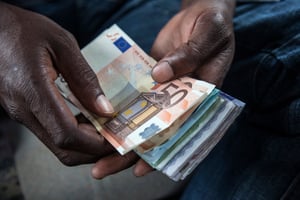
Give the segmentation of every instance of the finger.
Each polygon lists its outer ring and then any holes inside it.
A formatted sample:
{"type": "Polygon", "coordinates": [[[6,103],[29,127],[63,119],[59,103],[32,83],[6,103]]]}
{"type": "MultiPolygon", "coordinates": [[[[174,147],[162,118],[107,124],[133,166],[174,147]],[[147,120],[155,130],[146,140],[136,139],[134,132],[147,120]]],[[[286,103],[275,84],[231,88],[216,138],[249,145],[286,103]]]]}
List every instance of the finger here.
{"type": "Polygon", "coordinates": [[[72,35],[67,32],[61,35],[61,36],[55,44],[55,52],[51,52],[55,55],[54,58],[54,64],[56,68],[60,71],[64,78],[67,82],[71,90],[74,94],[79,100],[85,108],[101,116],[109,116],[107,117],[113,116],[114,110],[111,104],[105,96],[100,86],[96,75],[86,61],[81,53],[76,41],[72,35]]]}
{"type": "Polygon", "coordinates": [[[56,156],[64,165],[69,166],[74,166],[84,164],[94,163],[102,157],[97,155],[92,155],[78,152],[74,151],[67,150],[55,148],[57,147],[52,144],[51,144],[47,146],[56,156]]]}
{"type": "Polygon", "coordinates": [[[229,45],[232,38],[227,28],[225,28],[224,22],[216,16],[212,16],[207,14],[203,14],[198,17],[193,28],[192,33],[189,38],[188,42],[184,43],[176,49],[164,57],[154,68],[152,72],[153,79],[159,82],[163,82],[183,76],[194,72],[195,70],[203,65],[226,48],[229,45]]]}
{"type": "Polygon", "coordinates": [[[48,75],[52,74],[50,77],[54,77],[55,72],[51,65],[51,60],[46,57],[48,56],[40,56],[44,58],[38,62],[40,63],[30,63],[34,66],[41,66],[36,68],[37,76],[46,76],[44,77],[33,77],[33,78],[37,84],[33,85],[27,84],[25,89],[26,101],[29,106],[29,110],[41,124],[45,131],[50,137],[55,146],[61,149],[72,150],[89,154],[98,155],[100,156],[112,151],[112,147],[103,137],[98,134],[96,130],[87,129],[86,126],[79,126],[75,118],[70,110],[67,106],[63,98],[60,94],[54,82],[48,75]]]}
{"type": "Polygon", "coordinates": [[[113,154],[109,156],[105,157],[101,159],[93,166],[92,171],[92,176],[97,179],[101,179],[107,176],[118,172],[128,168],[134,164],[138,160],[138,156],[133,152],[131,152],[124,155],[123,156],[118,153],[113,154]]]}
{"type": "Polygon", "coordinates": [[[188,41],[191,32],[190,27],[192,27],[193,19],[191,18],[185,21],[186,17],[186,16],[185,12],[179,12],[162,28],[155,40],[151,49],[150,55],[156,60],[160,60],[168,53],[182,45],[182,43],[184,43],[188,41]],[[184,31],[180,31],[178,30],[183,29],[181,26],[182,24],[184,28],[184,31]]]}
{"type": "Polygon", "coordinates": [[[28,127],[49,149],[62,163],[68,166],[71,166],[96,162],[99,158],[99,156],[97,155],[92,155],[78,152],[74,151],[61,149],[56,146],[52,141],[52,140],[47,133],[47,132],[33,115],[28,112],[27,113],[27,114],[23,113],[19,113],[18,115],[21,114],[23,117],[22,123],[28,127]]]}
{"type": "Polygon", "coordinates": [[[135,176],[139,177],[142,176],[143,176],[155,170],[155,169],[150,166],[149,164],[144,161],[145,160],[140,159],[137,163],[134,168],[134,172],[135,176]]]}
{"type": "Polygon", "coordinates": [[[36,103],[32,109],[37,111],[33,113],[39,121],[46,130],[50,136],[55,145],[63,149],[75,150],[81,152],[97,155],[104,155],[108,152],[111,152],[112,147],[102,136],[97,133],[96,129],[90,125],[81,126],[83,125],[78,124],[75,118],[56,89],[54,83],[48,85],[44,93],[44,98],[39,100],[41,101],[37,105],[36,103]]]}
{"type": "Polygon", "coordinates": [[[197,79],[203,80],[211,83],[216,85],[219,89],[221,87],[223,82],[232,62],[234,53],[234,45],[231,46],[231,47],[220,53],[214,58],[209,61],[205,63],[200,67],[196,69],[195,74],[197,79]]]}

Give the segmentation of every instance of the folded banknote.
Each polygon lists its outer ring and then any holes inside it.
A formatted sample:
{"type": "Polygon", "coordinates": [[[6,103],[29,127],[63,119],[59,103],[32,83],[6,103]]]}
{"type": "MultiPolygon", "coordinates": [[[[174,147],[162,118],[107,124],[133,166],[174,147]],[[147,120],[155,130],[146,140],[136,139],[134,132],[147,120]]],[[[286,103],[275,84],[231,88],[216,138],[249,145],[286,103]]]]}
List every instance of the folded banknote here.
{"type": "Polygon", "coordinates": [[[59,77],[56,81],[57,86],[64,97],[68,100],[70,108],[76,113],[81,112],[112,145],[121,155],[133,150],[143,159],[154,168],[161,171],[174,180],[181,180],[188,176],[207,155],[222,137],[244,107],[244,103],[215,88],[213,84],[188,77],[183,77],[161,84],[155,82],[151,76],[151,71],[157,62],[144,52],[129,36],[115,24],[82,49],[82,53],[96,75],[105,95],[110,101],[116,113],[113,118],[105,118],[94,114],[84,108],[70,90],[63,77],[59,77]]]}
{"type": "Polygon", "coordinates": [[[178,79],[162,84],[155,83],[151,76],[151,69],[157,63],[140,48],[116,25],[105,31],[83,49],[82,52],[89,64],[95,72],[106,97],[110,100],[116,112],[115,118],[107,118],[96,116],[84,108],[68,88],[67,83],[62,81],[57,83],[63,95],[73,103],[94,125],[99,132],[122,154],[124,154],[136,148],[147,141],[157,144],[162,142],[172,135],[175,131],[167,131],[172,127],[179,127],[183,122],[183,117],[187,118],[187,114],[192,112],[206,97],[212,91],[215,86],[206,82],[186,77],[182,80],[178,79]],[[161,139],[155,139],[157,135],[161,139]]]}

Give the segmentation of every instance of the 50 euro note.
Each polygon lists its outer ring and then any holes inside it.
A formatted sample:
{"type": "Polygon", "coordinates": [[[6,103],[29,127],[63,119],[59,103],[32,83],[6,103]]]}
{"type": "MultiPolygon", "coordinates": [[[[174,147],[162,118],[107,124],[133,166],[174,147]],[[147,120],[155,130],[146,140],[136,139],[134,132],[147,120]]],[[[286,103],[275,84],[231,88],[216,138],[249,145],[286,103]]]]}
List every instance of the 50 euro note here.
{"type": "MultiPolygon", "coordinates": [[[[177,135],[179,129],[187,120],[192,115],[195,110],[199,105],[200,104],[195,104],[193,107],[188,110],[174,123],[166,129],[158,134],[149,139],[140,145],[135,149],[138,153],[145,153],[160,145],[164,143],[172,137],[176,132],[177,135]]],[[[215,87],[215,85],[209,83],[204,81],[194,79],[187,77],[183,77],[178,79],[192,89],[206,94],[205,98],[211,94],[215,87]]],[[[201,103],[202,105],[202,100],[201,103]]]]}
{"type": "MultiPolygon", "coordinates": [[[[66,82],[62,81],[63,78],[57,80],[57,84],[63,96],[72,102],[91,122],[102,135],[118,150],[120,154],[124,154],[138,146],[159,133],[165,130],[180,119],[185,113],[198,105],[207,95],[208,88],[204,85],[198,85],[198,90],[179,80],[175,80],[164,84],[156,84],[151,76],[151,69],[157,63],[149,56],[117,26],[115,25],[105,31],[83,49],[82,52],[87,61],[94,71],[105,94],[112,104],[116,112],[115,118],[103,118],[95,115],[84,108],[69,89],[66,82]]],[[[196,85],[194,79],[186,78],[188,79],[196,85]]]]}
{"type": "Polygon", "coordinates": [[[189,138],[193,137],[193,131],[194,129],[204,125],[214,113],[213,110],[217,109],[219,91],[220,90],[214,89],[210,94],[197,108],[192,114],[187,121],[185,121],[183,125],[176,131],[176,134],[171,137],[163,144],[155,147],[149,151],[145,152],[138,151],[138,154],[148,163],[155,168],[164,160],[166,164],[170,160],[172,156],[174,156],[183,145],[188,142],[189,138]]]}

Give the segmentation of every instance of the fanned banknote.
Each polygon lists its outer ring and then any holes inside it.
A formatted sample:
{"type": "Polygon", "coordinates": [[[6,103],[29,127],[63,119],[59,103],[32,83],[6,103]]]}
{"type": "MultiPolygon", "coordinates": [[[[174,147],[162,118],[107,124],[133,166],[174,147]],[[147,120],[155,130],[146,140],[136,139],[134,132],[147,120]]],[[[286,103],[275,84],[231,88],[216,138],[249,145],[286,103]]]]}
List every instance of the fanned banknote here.
{"type": "Polygon", "coordinates": [[[113,25],[99,36],[82,50],[83,55],[96,74],[104,93],[112,104],[116,112],[114,118],[102,118],[93,114],[84,108],[69,89],[67,84],[61,76],[55,81],[62,94],[71,104],[67,104],[76,114],[80,112],[86,116],[96,128],[122,155],[134,149],[142,158],[154,168],[161,171],[174,180],[182,180],[192,172],[195,168],[208,154],[223,136],[226,131],[242,110],[244,103],[215,88],[215,85],[188,77],[184,77],[162,84],[155,83],[151,76],[151,69],[157,62],[149,56],[127,35],[117,25],[113,25]]]}
{"type": "Polygon", "coordinates": [[[144,153],[138,152],[141,157],[153,167],[158,169],[163,167],[168,161],[170,161],[175,154],[197,133],[197,129],[199,129],[204,126],[209,119],[213,116],[215,111],[218,107],[221,102],[218,96],[219,94],[219,90],[215,89],[205,100],[185,122],[176,132],[176,134],[169,138],[169,140],[163,144],[155,147],[153,150],[144,153]],[[159,166],[157,165],[162,164],[159,166]]]}
{"type": "MultiPolygon", "coordinates": [[[[65,82],[58,84],[64,96],[72,102],[94,125],[99,132],[123,155],[146,141],[155,141],[155,136],[163,131],[166,139],[175,131],[164,131],[173,126],[178,128],[183,121],[182,117],[186,117],[190,113],[198,106],[213,89],[214,85],[201,81],[186,77],[183,81],[179,80],[175,80],[162,84],[155,83],[151,76],[151,71],[156,62],[134,43],[118,26],[114,25],[109,29],[104,32],[82,50],[83,55],[96,74],[106,97],[110,100],[116,112],[115,117],[111,119],[98,117],[85,109],[76,98],[68,89],[65,82]]],[[[161,136],[159,142],[164,142],[161,136]]]]}
{"type": "Polygon", "coordinates": [[[220,94],[221,99],[224,103],[220,106],[211,119],[199,130],[195,130],[196,134],[184,147],[180,148],[180,150],[161,170],[168,176],[174,180],[183,180],[186,176],[190,174],[195,167],[203,160],[222,137],[235,118],[238,116],[244,106],[244,103],[222,92],[220,94]]]}
{"type": "MultiPolygon", "coordinates": [[[[186,110],[186,112],[179,118],[178,118],[177,122],[168,127],[167,129],[161,132],[140,145],[136,148],[136,151],[140,153],[144,153],[151,150],[152,148],[156,147],[170,139],[174,134],[174,133],[178,133],[176,135],[180,134],[178,130],[183,123],[189,118],[189,124],[193,123],[192,117],[190,117],[190,116],[195,109],[199,106],[199,104],[195,104],[190,110],[186,110]]],[[[216,93],[212,91],[214,91],[215,85],[202,81],[189,78],[190,77],[183,77],[179,79],[179,80],[192,89],[195,90],[206,93],[208,95],[212,94],[210,93],[216,93]]],[[[204,103],[201,103],[201,107],[202,105],[204,103]]]]}

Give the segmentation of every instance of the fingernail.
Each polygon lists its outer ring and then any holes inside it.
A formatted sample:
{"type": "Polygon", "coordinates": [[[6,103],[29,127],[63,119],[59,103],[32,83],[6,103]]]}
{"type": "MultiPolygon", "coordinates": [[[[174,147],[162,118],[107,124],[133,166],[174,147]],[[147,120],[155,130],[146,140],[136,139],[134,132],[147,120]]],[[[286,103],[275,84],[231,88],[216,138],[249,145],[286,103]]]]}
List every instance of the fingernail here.
{"type": "Polygon", "coordinates": [[[145,175],[146,173],[146,172],[138,167],[135,167],[134,170],[134,175],[137,177],[141,177],[145,175]]]}
{"type": "Polygon", "coordinates": [[[98,106],[100,112],[106,115],[112,115],[114,113],[114,109],[109,101],[104,95],[100,95],[99,97],[98,95],[96,102],[98,106]]]}
{"type": "Polygon", "coordinates": [[[102,178],[97,167],[93,167],[92,170],[92,176],[96,179],[102,179],[102,178]]]}
{"type": "Polygon", "coordinates": [[[171,67],[167,61],[162,61],[155,66],[152,71],[152,76],[155,81],[159,82],[163,82],[171,80],[174,76],[174,73],[171,67]]]}

